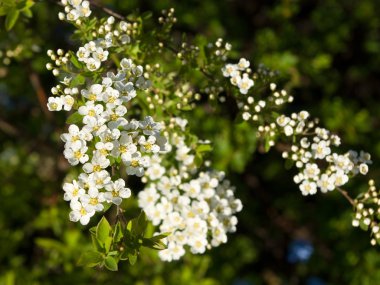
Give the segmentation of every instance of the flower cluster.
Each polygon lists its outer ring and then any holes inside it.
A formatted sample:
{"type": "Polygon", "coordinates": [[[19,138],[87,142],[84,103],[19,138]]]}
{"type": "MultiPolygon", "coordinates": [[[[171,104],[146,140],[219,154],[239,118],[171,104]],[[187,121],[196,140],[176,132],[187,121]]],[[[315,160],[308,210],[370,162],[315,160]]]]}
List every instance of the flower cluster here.
{"type": "Polygon", "coordinates": [[[126,21],[120,21],[116,26],[114,17],[109,17],[106,22],[98,27],[95,33],[98,37],[93,41],[88,42],[83,46],[79,48],[76,54],[78,58],[78,60],[85,63],[87,68],[91,71],[95,71],[99,69],[101,65],[101,62],[107,61],[109,53],[107,49],[120,43],[124,45],[130,43],[130,37],[127,33],[129,25],[126,21]]]}
{"type": "Polygon", "coordinates": [[[367,192],[360,196],[355,200],[355,214],[352,223],[353,227],[360,227],[365,230],[370,229],[372,238],[370,243],[373,245],[380,244],[380,223],[379,219],[380,211],[380,205],[379,192],[376,188],[374,180],[369,180],[369,188],[367,192]]]}
{"type": "MultiPolygon", "coordinates": [[[[71,221],[79,221],[83,224],[87,224],[96,211],[100,211],[104,209],[103,203],[113,203],[120,206],[122,199],[130,197],[130,190],[126,188],[124,180],[118,179],[112,182],[110,168],[117,167],[115,161],[122,161],[128,175],[142,176],[145,170],[150,164],[150,156],[165,149],[166,139],[159,134],[163,125],[156,123],[150,116],[140,121],[133,119],[129,121],[125,118],[127,111],[127,103],[136,96],[136,88],[146,89],[149,84],[142,76],[143,68],[134,64],[130,59],[124,59],[120,63],[121,67],[116,74],[109,72],[102,80],[102,84],[93,84],[81,90],[81,100],[77,100],[78,108],[77,114],[80,118],[80,125],[74,124],[69,126],[68,133],[62,134],[61,138],[65,143],[64,156],[72,166],[81,164],[84,173],[80,174],[78,179],[64,185],[65,194],[64,199],[70,202],[71,209],[70,217],[71,221]]],[[[60,92],[72,94],[59,97],[49,97],[48,109],[54,111],[71,109],[74,103],[74,98],[70,95],[78,95],[78,88],[66,88],[60,92]]]]}
{"type": "Polygon", "coordinates": [[[359,156],[356,151],[350,151],[345,154],[340,154],[332,152],[332,147],[340,145],[340,138],[336,135],[330,133],[326,128],[315,127],[316,121],[312,121],[308,120],[309,114],[306,110],[299,113],[294,113],[289,117],[282,115],[278,117],[276,121],[282,133],[286,136],[297,136],[297,143],[292,145],[290,151],[283,152],[283,157],[289,159],[295,163],[296,167],[301,171],[294,177],[294,181],[298,184],[303,195],[308,195],[315,194],[318,188],[324,193],[331,191],[347,183],[350,177],[360,173],[364,175],[368,172],[368,164],[372,162],[368,153],[361,152],[359,156]]]}
{"type": "Polygon", "coordinates": [[[59,19],[63,20],[65,19],[69,21],[74,22],[81,18],[86,18],[90,16],[91,12],[90,6],[90,2],[89,1],[77,0],[61,0],[61,2],[65,7],[64,11],[65,9],[66,17],[64,13],[59,13],[59,19]]]}
{"type": "Polygon", "coordinates": [[[250,68],[249,70],[250,62],[244,58],[241,58],[237,64],[227,64],[222,68],[222,72],[224,77],[229,77],[230,79],[231,84],[238,87],[241,94],[247,94],[249,89],[254,85],[254,81],[249,77],[249,73],[251,72],[250,68]]]}
{"type": "MultiPolygon", "coordinates": [[[[229,181],[224,179],[224,173],[215,171],[200,172],[196,176],[196,168],[194,164],[195,157],[180,131],[172,133],[170,141],[172,145],[170,153],[175,153],[175,160],[178,166],[170,165],[164,168],[162,158],[157,156],[151,159],[151,166],[147,169],[144,179],[148,183],[145,189],[138,194],[139,204],[154,225],[159,226],[160,232],[170,232],[167,242],[168,248],[159,252],[160,259],[167,261],[176,260],[185,254],[185,246],[189,246],[192,253],[202,253],[213,246],[215,247],[227,241],[227,232],[232,232],[236,230],[237,218],[233,215],[242,209],[241,201],[234,196],[234,187],[230,185],[229,181]]],[[[186,120],[176,118],[173,123],[178,127],[185,128],[186,120]]]]}

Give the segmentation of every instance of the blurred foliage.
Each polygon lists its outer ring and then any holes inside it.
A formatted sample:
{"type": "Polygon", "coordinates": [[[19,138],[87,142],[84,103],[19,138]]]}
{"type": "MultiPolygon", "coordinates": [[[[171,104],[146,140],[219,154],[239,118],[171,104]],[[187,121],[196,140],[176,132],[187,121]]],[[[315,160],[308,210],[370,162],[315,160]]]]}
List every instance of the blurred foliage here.
{"type": "MultiPolygon", "coordinates": [[[[284,170],[284,162],[275,150],[263,156],[260,152],[253,153],[258,143],[253,129],[244,122],[234,128],[234,113],[232,109],[220,110],[222,116],[209,116],[206,106],[189,115],[191,128],[200,138],[215,141],[213,160],[219,170],[225,170],[238,190],[237,195],[244,202],[244,208],[239,217],[238,233],[229,236],[229,242],[203,256],[188,255],[181,261],[168,264],[160,262],[154,251],[142,249],[141,259],[134,267],[124,263],[117,273],[76,266],[80,253],[91,247],[87,230],[68,221],[68,206],[63,202],[61,184],[69,168],[62,155],[62,144],[59,139],[65,121],[64,114],[52,116],[46,110],[44,100],[55,80],[45,71],[45,50],[73,47],[70,27],[57,20],[59,6],[50,1],[8,1],[1,0],[0,5],[0,19],[0,109],[0,168],[2,174],[0,180],[0,284],[107,284],[238,284],[342,284],[363,285],[380,283],[379,270],[380,256],[377,249],[370,246],[366,234],[351,227],[351,208],[337,192],[304,199],[292,181],[292,175],[284,170]],[[308,262],[288,263],[289,245],[295,240],[306,240],[313,246],[313,252],[308,262]]],[[[280,72],[280,79],[294,95],[296,99],[289,111],[304,109],[321,118],[322,124],[339,134],[347,146],[365,150],[373,154],[374,163],[370,174],[375,180],[380,177],[380,133],[375,131],[379,126],[379,119],[380,31],[379,4],[377,0],[317,1],[283,0],[279,1],[209,0],[170,1],[104,0],[98,2],[122,14],[150,10],[157,16],[161,9],[176,8],[178,24],[175,28],[179,39],[184,31],[195,41],[212,41],[221,36],[232,43],[237,58],[242,55],[251,59],[256,66],[260,63],[280,72]]],[[[366,181],[356,181],[350,184],[354,195],[366,189],[366,181]]]]}

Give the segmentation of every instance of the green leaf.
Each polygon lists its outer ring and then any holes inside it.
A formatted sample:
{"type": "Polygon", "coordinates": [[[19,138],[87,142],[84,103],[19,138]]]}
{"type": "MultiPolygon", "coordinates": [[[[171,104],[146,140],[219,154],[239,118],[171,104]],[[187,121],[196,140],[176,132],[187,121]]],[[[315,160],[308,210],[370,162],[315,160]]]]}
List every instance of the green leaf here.
{"type": "Polygon", "coordinates": [[[104,264],[107,269],[111,271],[117,271],[118,269],[118,265],[116,259],[112,256],[107,256],[104,261],[104,264]]]}
{"type": "Polygon", "coordinates": [[[33,16],[33,14],[31,10],[29,9],[23,9],[22,11],[23,15],[29,18],[32,18],[33,16]]]}
{"type": "Polygon", "coordinates": [[[111,228],[110,224],[109,223],[105,217],[104,218],[104,215],[98,224],[96,230],[96,235],[97,239],[104,244],[109,236],[110,236],[111,228]]]}
{"type": "Polygon", "coordinates": [[[144,12],[141,16],[141,18],[146,20],[152,17],[153,14],[151,13],[153,12],[148,11],[144,12]]]}
{"type": "Polygon", "coordinates": [[[144,211],[141,211],[140,215],[136,218],[132,220],[132,234],[133,234],[137,237],[142,237],[144,236],[147,225],[147,220],[144,211]]]}
{"type": "Polygon", "coordinates": [[[15,9],[11,9],[7,15],[6,17],[5,24],[6,30],[9,31],[12,29],[16,22],[19,16],[19,10],[15,9]]]}
{"type": "Polygon", "coordinates": [[[146,238],[144,238],[142,244],[144,246],[152,249],[159,250],[163,250],[167,248],[167,246],[160,240],[154,240],[146,238]]]}
{"type": "Polygon", "coordinates": [[[77,112],[76,112],[72,114],[67,118],[66,123],[69,124],[76,124],[82,122],[82,117],[83,119],[82,115],[81,115],[77,112]]]}
{"type": "Polygon", "coordinates": [[[154,249],[158,250],[162,250],[167,248],[167,247],[161,240],[165,238],[171,234],[169,233],[163,233],[158,235],[157,235],[150,238],[144,238],[143,241],[143,246],[154,249]]]}
{"type": "Polygon", "coordinates": [[[213,148],[212,147],[210,144],[200,144],[202,145],[198,145],[196,148],[196,152],[199,153],[208,152],[212,151],[213,148]]]}
{"type": "Polygon", "coordinates": [[[70,52],[71,58],[70,56],[70,61],[76,68],[81,69],[82,67],[82,65],[78,60],[76,56],[73,52],[70,52]]]}
{"type": "Polygon", "coordinates": [[[128,259],[130,264],[133,265],[136,263],[137,259],[137,255],[136,253],[134,254],[130,254],[128,255],[128,259]]]}
{"type": "Polygon", "coordinates": [[[360,226],[360,227],[362,230],[367,231],[368,229],[368,225],[367,225],[362,221],[361,220],[359,224],[360,226]]]}
{"type": "Polygon", "coordinates": [[[119,220],[116,224],[114,232],[113,239],[114,243],[117,243],[121,241],[124,235],[123,234],[122,228],[120,223],[119,220]]]}
{"type": "Polygon", "coordinates": [[[95,234],[91,235],[93,247],[98,251],[102,251],[103,250],[103,246],[101,242],[97,239],[95,234]]]}
{"type": "Polygon", "coordinates": [[[93,267],[99,264],[103,261],[103,256],[101,253],[94,251],[87,251],[89,252],[84,252],[81,256],[78,261],[78,265],[93,267]]]}
{"type": "Polygon", "coordinates": [[[111,239],[113,238],[109,236],[107,237],[106,238],[104,242],[104,248],[106,253],[108,253],[110,251],[113,239],[111,239]]]}
{"type": "Polygon", "coordinates": [[[74,78],[72,79],[70,83],[70,87],[77,87],[77,86],[85,84],[86,80],[87,79],[83,76],[79,74],[80,75],[78,75],[74,78]]]}
{"type": "Polygon", "coordinates": [[[201,166],[203,162],[203,158],[201,154],[197,153],[196,153],[195,157],[194,162],[197,167],[200,167],[201,166]]]}

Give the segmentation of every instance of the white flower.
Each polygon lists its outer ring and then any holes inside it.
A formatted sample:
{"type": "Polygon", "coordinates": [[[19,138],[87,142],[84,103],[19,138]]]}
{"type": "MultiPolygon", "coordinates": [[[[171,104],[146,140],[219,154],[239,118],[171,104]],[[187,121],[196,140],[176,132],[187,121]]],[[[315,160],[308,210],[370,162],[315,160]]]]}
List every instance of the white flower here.
{"type": "MultiPolygon", "coordinates": [[[[129,70],[133,67],[133,63],[131,59],[123,58],[120,63],[120,65],[122,68],[122,70],[129,70]]],[[[119,24],[122,25],[122,23],[119,24]]],[[[125,21],[124,23],[126,24],[125,21]]]]}
{"type": "Polygon", "coordinates": [[[334,180],[335,187],[336,186],[341,186],[347,183],[349,179],[347,175],[345,174],[343,170],[339,170],[331,176],[334,180]]]}
{"type": "Polygon", "coordinates": [[[62,98],[58,97],[49,97],[48,100],[47,106],[49,111],[58,111],[62,110],[63,103],[62,98]]]}
{"type": "Polygon", "coordinates": [[[81,6],[79,6],[76,8],[78,11],[81,17],[89,17],[91,13],[91,11],[89,7],[89,2],[87,1],[83,1],[81,6]]]}
{"type": "Polygon", "coordinates": [[[131,154],[129,153],[125,153],[122,157],[124,163],[127,167],[126,171],[128,175],[135,175],[140,177],[144,175],[144,168],[145,168],[149,166],[149,161],[148,157],[144,156],[142,156],[140,152],[139,153],[138,151],[131,154]]]}
{"type": "Polygon", "coordinates": [[[98,172],[106,168],[110,165],[110,161],[104,156],[99,153],[100,152],[95,152],[95,153],[92,158],[91,162],[84,164],[83,169],[86,173],[98,172]]]}
{"type": "Polygon", "coordinates": [[[76,180],[73,180],[72,183],[65,183],[63,186],[63,190],[65,191],[64,198],[65,201],[78,200],[81,196],[85,194],[85,190],[82,188],[80,186],[76,180]]]}
{"type": "Polygon", "coordinates": [[[159,195],[154,187],[148,187],[143,190],[144,191],[139,192],[138,197],[139,198],[138,201],[140,207],[144,209],[150,207],[155,204],[158,199],[159,199],[160,195],[159,195]]]}
{"type": "Polygon", "coordinates": [[[86,62],[86,64],[87,68],[91,71],[95,71],[100,68],[101,64],[101,61],[97,59],[91,58],[89,58],[86,62]]]}
{"type": "Polygon", "coordinates": [[[69,111],[71,110],[73,105],[75,101],[73,97],[69,95],[62,95],[61,98],[63,106],[63,108],[65,111],[69,111]]]}
{"type": "Polygon", "coordinates": [[[238,63],[237,66],[240,70],[244,70],[248,68],[250,66],[250,62],[244,58],[241,58],[238,63]]]}
{"type": "Polygon", "coordinates": [[[84,145],[79,149],[78,150],[74,150],[70,148],[65,148],[64,153],[65,158],[66,158],[71,165],[77,165],[79,162],[83,164],[87,162],[89,160],[89,156],[86,153],[88,149],[88,147],[84,145]]]}
{"type": "Polygon", "coordinates": [[[101,61],[103,61],[107,60],[109,52],[100,47],[98,47],[94,53],[93,51],[93,55],[92,55],[94,59],[101,61]]]}
{"type": "Polygon", "coordinates": [[[66,15],[68,21],[75,21],[80,17],[80,13],[75,9],[72,9],[67,15],[67,17],[66,15]]]}
{"type": "Polygon", "coordinates": [[[81,92],[82,96],[86,98],[91,101],[101,101],[103,98],[103,86],[99,84],[94,84],[90,86],[89,90],[83,89],[81,92]]]}
{"type": "Polygon", "coordinates": [[[228,64],[222,68],[223,76],[226,77],[233,77],[237,75],[238,75],[238,73],[237,66],[233,64],[228,64]]]}
{"type": "Polygon", "coordinates": [[[294,134],[294,130],[293,129],[290,125],[286,125],[284,128],[284,132],[286,136],[292,136],[294,134]]]}
{"type": "Polygon", "coordinates": [[[90,187],[94,187],[98,189],[102,189],[103,188],[110,183],[111,183],[111,178],[109,172],[105,170],[101,170],[103,171],[95,172],[91,173],[88,177],[88,182],[90,187]]]}
{"type": "Polygon", "coordinates": [[[91,188],[88,190],[88,194],[83,195],[80,199],[82,203],[83,206],[91,211],[103,211],[104,207],[102,203],[105,201],[104,194],[99,192],[97,188],[91,188]]]}
{"type": "Polygon", "coordinates": [[[78,58],[79,61],[83,61],[85,62],[90,55],[90,52],[84,47],[80,47],[77,52],[76,54],[78,58]]]}
{"type": "Polygon", "coordinates": [[[307,163],[304,170],[303,174],[304,174],[305,179],[309,178],[312,179],[316,178],[319,174],[320,173],[320,169],[318,168],[317,164],[313,163],[314,164],[307,163]]]}
{"type": "Polygon", "coordinates": [[[145,173],[150,179],[151,180],[156,180],[162,177],[165,172],[165,168],[160,165],[161,164],[154,163],[156,164],[153,164],[147,169],[145,173]]]}
{"type": "Polygon", "coordinates": [[[61,139],[64,143],[65,141],[65,146],[66,148],[70,148],[75,151],[76,151],[83,147],[86,143],[83,139],[86,137],[82,135],[84,134],[84,133],[80,131],[77,125],[71,124],[68,129],[69,132],[61,135],[61,139]]]}
{"type": "Polygon", "coordinates": [[[299,187],[301,191],[302,194],[306,196],[307,195],[311,195],[316,193],[317,191],[317,186],[315,182],[311,182],[307,180],[304,180],[300,185],[299,187]]]}
{"type": "Polygon", "coordinates": [[[283,127],[289,123],[290,119],[291,118],[289,118],[284,115],[280,115],[282,116],[277,117],[276,121],[279,126],[283,127]]]}
{"type": "Polygon", "coordinates": [[[331,177],[326,174],[322,174],[318,181],[317,182],[317,186],[320,188],[321,192],[325,193],[329,191],[331,191],[335,189],[335,182],[334,177],[331,177]]]}
{"type": "Polygon", "coordinates": [[[182,190],[184,190],[186,194],[187,195],[191,197],[196,198],[199,194],[201,191],[201,186],[198,180],[193,180],[189,182],[191,183],[186,183],[182,185],[182,190]]]}
{"type": "Polygon", "coordinates": [[[84,123],[86,124],[83,128],[82,130],[87,133],[91,133],[96,136],[100,136],[99,135],[107,130],[107,126],[105,124],[106,120],[104,118],[100,117],[95,117],[87,116],[84,123]]]}
{"type": "Polygon", "coordinates": [[[157,153],[160,151],[160,147],[156,144],[156,137],[151,135],[151,137],[150,135],[146,141],[146,138],[144,136],[140,136],[138,140],[138,142],[141,146],[141,150],[142,152],[151,153],[157,153]]]}
{"type": "Polygon", "coordinates": [[[330,155],[331,151],[330,147],[329,147],[327,142],[323,140],[322,140],[317,143],[313,143],[311,147],[313,151],[314,157],[318,159],[323,159],[328,155],[330,155]]]}
{"type": "Polygon", "coordinates": [[[359,166],[359,171],[362,175],[366,175],[368,173],[368,169],[369,169],[367,164],[363,163],[362,162],[359,166]]]}
{"type": "Polygon", "coordinates": [[[95,118],[101,115],[103,111],[103,107],[101,104],[97,104],[95,105],[93,101],[88,101],[87,100],[86,105],[79,107],[78,112],[79,114],[84,116],[83,121],[83,123],[87,124],[87,121],[91,120],[91,117],[95,118]]]}
{"type": "Polygon", "coordinates": [[[133,139],[132,136],[125,132],[122,132],[119,140],[116,140],[112,142],[113,144],[113,148],[111,154],[115,157],[121,156],[124,161],[130,157],[125,157],[126,155],[130,155],[136,152],[137,150],[137,146],[133,143],[133,139]]]}
{"type": "Polygon", "coordinates": [[[108,191],[104,194],[104,198],[109,202],[111,202],[116,205],[120,205],[123,199],[129,198],[131,195],[131,191],[130,189],[125,187],[125,182],[123,179],[119,179],[105,186],[105,188],[108,191]]]}
{"type": "Polygon", "coordinates": [[[113,144],[110,142],[104,142],[106,143],[101,142],[97,142],[95,145],[96,150],[100,152],[99,153],[105,156],[107,156],[113,148],[113,144]]]}
{"type": "Polygon", "coordinates": [[[196,237],[198,238],[191,239],[189,242],[191,252],[195,254],[201,254],[205,252],[207,244],[207,239],[203,237],[196,237]]]}
{"type": "Polygon", "coordinates": [[[92,207],[87,206],[89,205],[84,205],[80,202],[76,200],[72,200],[70,204],[70,206],[72,210],[69,215],[70,220],[74,222],[81,221],[79,222],[83,225],[87,225],[89,223],[90,219],[95,213],[95,212],[92,207]]]}
{"type": "Polygon", "coordinates": [[[238,77],[236,82],[238,87],[241,94],[247,94],[249,89],[254,85],[254,81],[248,77],[248,74],[244,73],[242,78],[240,77],[238,77]]]}

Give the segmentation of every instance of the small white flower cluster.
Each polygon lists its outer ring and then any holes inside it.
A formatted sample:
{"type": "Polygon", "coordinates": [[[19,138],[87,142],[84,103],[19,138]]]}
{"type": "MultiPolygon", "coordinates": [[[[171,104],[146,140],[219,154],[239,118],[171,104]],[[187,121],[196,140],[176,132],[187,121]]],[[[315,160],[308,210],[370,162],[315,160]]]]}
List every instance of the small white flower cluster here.
{"type": "MultiPolygon", "coordinates": [[[[253,96],[249,96],[245,98],[245,102],[238,102],[238,106],[242,111],[242,116],[243,120],[247,121],[251,119],[256,122],[260,120],[260,114],[265,110],[278,108],[280,106],[289,102],[289,103],[293,101],[293,96],[291,96],[284,90],[276,90],[277,87],[275,83],[270,83],[268,88],[270,93],[262,99],[254,98],[253,96]]],[[[268,131],[268,128],[265,128],[265,126],[260,126],[259,132],[262,133],[268,131]]]]}
{"type": "Polygon", "coordinates": [[[340,146],[340,138],[324,128],[315,127],[315,122],[308,120],[310,114],[306,111],[302,111],[298,114],[294,113],[289,117],[282,115],[278,117],[276,121],[281,131],[286,136],[299,136],[297,143],[292,145],[290,151],[283,152],[283,157],[292,160],[300,171],[297,175],[294,176],[294,181],[298,184],[303,195],[311,195],[317,193],[318,188],[324,193],[331,191],[347,183],[350,177],[360,173],[364,175],[368,172],[368,164],[371,163],[369,154],[362,152],[358,155],[355,151],[350,151],[343,155],[332,152],[332,146],[340,146]]]}
{"type": "MultiPolygon", "coordinates": [[[[63,134],[61,138],[65,143],[64,155],[71,165],[82,164],[83,173],[79,175],[79,180],[64,184],[65,200],[70,201],[71,210],[70,219],[74,221],[79,221],[83,224],[87,224],[96,211],[103,211],[103,203],[112,203],[119,205],[123,198],[130,197],[130,190],[126,188],[124,180],[120,179],[112,182],[110,173],[107,169],[116,161],[121,161],[125,166],[127,175],[143,176],[146,168],[150,166],[150,156],[165,149],[166,139],[159,134],[163,126],[155,122],[150,116],[141,121],[133,120],[128,121],[125,117],[127,111],[126,104],[137,95],[135,88],[146,89],[148,83],[142,78],[143,67],[134,65],[130,59],[122,59],[121,68],[116,74],[109,72],[103,79],[101,84],[93,84],[80,92],[84,101],[78,108],[78,116],[81,116],[82,128],[75,124],[70,125],[67,133],[63,134]]],[[[69,108],[67,102],[62,97],[49,97],[48,110],[57,111],[63,109],[71,109],[75,99],[69,95],[70,101],[69,108]]],[[[64,93],[78,94],[77,88],[65,88],[64,93]]],[[[55,88],[55,92],[62,92],[62,89],[55,88]]],[[[69,83],[67,77],[63,83],[69,83]]]]}
{"type": "Polygon", "coordinates": [[[380,206],[379,191],[377,190],[375,185],[374,180],[369,180],[369,188],[367,192],[359,198],[355,200],[355,214],[352,222],[352,226],[357,227],[361,226],[365,230],[370,229],[372,238],[370,242],[373,246],[380,243],[380,222],[379,224],[380,206]]]}
{"type": "Polygon", "coordinates": [[[69,53],[65,53],[62,49],[58,49],[57,52],[52,51],[54,50],[49,50],[47,51],[47,55],[49,56],[52,61],[52,62],[47,63],[46,66],[47,70],[52,70],[52,74],[55,76],[57,76],[60,74],[59,69],[61,66],[67,64],[67,63],[69,60],[69,53]]]}
{"type": "Polygon", "coordinates": [[[78,60],[85,63],[87,68],[91,71],[94,71],[99,69],[101,65],[101,62],[107,61],[109,53],[107,49],[113,46],[120,44],[124,45],[130,43],[130,37],[127,33],[128,27],[129,26],[124,20],[115,25],[115,19],[111,15],[106,22],[98,27],[96,32],[94,32],[94,36],[98,36],[96,40],[88,42],[84,46],[79,48],[76,54],[78,58],[78,60]]]}
{"type": "Polygon", "coordinates": [[[237,64],[227,64],[222,68],[223,76],[226,77],[230,77],[230,80],[231,84],[238,87],[241,94],[247,94],[249,89],[254,85],[254,81],[248,76],[251,71],[249,67],[250,66],[250,62],[244,58],[241,58],[237,64]]]}
{"type": "MultiPolygon", "coordinates": [[[[154,225],[159,226],[160,233],[171,232],[166,239],[168,248],[159,252],[160,258],[165,261],[179,260],[185,253],[185,246],[189,246],[192,253],[197,254],[204,253],[206,249],[217,246],[227,241],[227,233],[236,231],[237,218],[233,215],[242,210],[242,202],[234,197],[234,187],[230,185],[229,181],[225,180],[223,172],[209,171],[195,174],[194,156],[190,147],[186,145],[184,137],[174,131],[170,142],[174,146],[171,153],[175,152],[175,159],[178,166],[164,167],[160,157],[156,156],[151,161],[151,165],[147,170],[144,179],[148,183],[145,189],[139,193],[138,197],[140,206],[154,225]]],[[[182,128],[186,127],[187,120],[175,118],[173,123],[182,128]]]]}
{"type": "Polygon", "coordinates": [[[81,18],[86,18],[90,16],[91,12],[90,6],[90,2],[89,1],[77,0],[61,0],[61,3],[65,6],[64,10],[66,14],[66,16],[64,13],[60,12],[58,15],[60,20],[64,20],[65,19],[72,22],[79,20],[81,18]]]}
{"type": "Polygon", "coordinates": [[[91,71],[94,71],[100,68],[101,64],[101,62],[106,61],[108,58],[109,53],[107,50],[112,44],[112,39],[111,42],[110,42],[103,39],[98,39],[95,41],[91,41],[78,49],[77,53],[76,53],[78,60],[85,63],[87,68],[91,71]]]}

